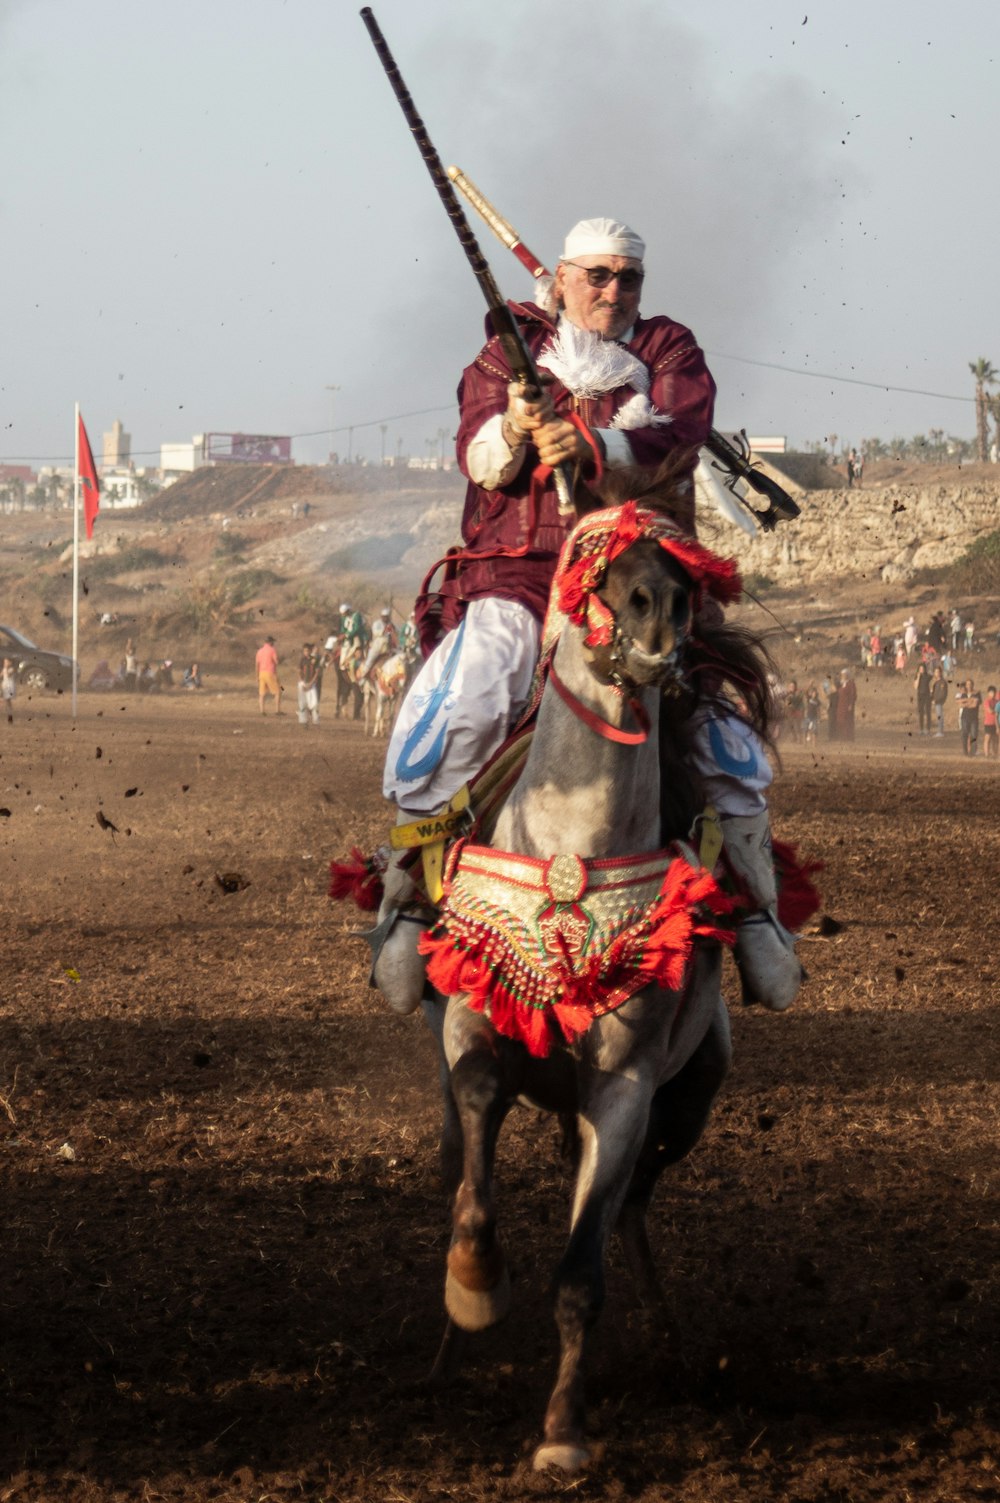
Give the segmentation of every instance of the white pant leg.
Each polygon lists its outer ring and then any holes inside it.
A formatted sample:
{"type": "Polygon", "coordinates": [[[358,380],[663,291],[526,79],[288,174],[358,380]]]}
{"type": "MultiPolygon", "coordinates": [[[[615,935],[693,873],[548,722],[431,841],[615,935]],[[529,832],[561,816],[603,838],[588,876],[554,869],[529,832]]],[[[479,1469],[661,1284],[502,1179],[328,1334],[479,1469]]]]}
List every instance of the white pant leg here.
{"type": "Polygon", "coordinates": [[[754,730],[735,714],[708,712],[699,718],[694,740],[694,764],[704,783],[707,797],[721,816],[747,816],[766,810],[766,791],[773,779],[773,773],[762,742],[754,730]]]}
{"type": "Polygon", "coordinates": [[[420,815],[441,808],[485,763],[502,742],[528,696],[540,644],[540,625],[530,611],[520,603],[494,598],[471,601],[462,623],[445,637],[424,664],[407,693],[389,741],[382,792],[405,812],[420,815]]]}

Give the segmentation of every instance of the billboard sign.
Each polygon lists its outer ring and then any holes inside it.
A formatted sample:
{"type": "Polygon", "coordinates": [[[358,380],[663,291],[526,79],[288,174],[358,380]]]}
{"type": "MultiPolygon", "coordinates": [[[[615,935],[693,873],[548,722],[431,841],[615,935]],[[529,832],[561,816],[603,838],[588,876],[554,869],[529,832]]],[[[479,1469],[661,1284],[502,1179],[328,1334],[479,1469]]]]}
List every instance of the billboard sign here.
{"type": "Polygon", "coordinates": [[[239,463],[250,464],[291,464],[291,437],[238,433],[207,433],[204,438],[204,460],[210,464],[239,463]]]}

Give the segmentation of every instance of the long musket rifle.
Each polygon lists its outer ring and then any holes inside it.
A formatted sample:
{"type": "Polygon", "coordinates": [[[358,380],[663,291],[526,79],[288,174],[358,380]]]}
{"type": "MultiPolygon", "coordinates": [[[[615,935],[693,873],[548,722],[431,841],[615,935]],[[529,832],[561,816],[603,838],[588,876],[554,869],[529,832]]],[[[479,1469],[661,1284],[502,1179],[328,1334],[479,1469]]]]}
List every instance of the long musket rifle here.
{"type": "MultiPolygon", "coordinates": [[[[780,485],[754,465],[746,436],[742,435],[745,451],[737,447],[712,428],[704,444],[729,478],[723,483],[747,509],[764,530],[773,530],[779,519],[792,519],[800,514],[800,508],[780,485]],[[734,487],[740,479],[755,491],[768,499],[768,509],[762,513],[752,506],[734,487]]],[[[465,173],[455,166],[447,168],[448,175],[497,236],[537,281],[552,275],[526,246],[512,225],[504,219],[465,173]]]]}
{"type": "MultiPolygon", "coordinates": [[[[500,340],[514,377],[521,385],[523,398],[536,402],[542,393],[542,384],[532,355],[486,261],[419,114],[371,9],[365,6],[360,14],[421,155],[488,304],[494,329],[500,340]]],[[[560,512],[571,513],[573,508],[570,472],[564,464],[552,470],[560,512]]]]}

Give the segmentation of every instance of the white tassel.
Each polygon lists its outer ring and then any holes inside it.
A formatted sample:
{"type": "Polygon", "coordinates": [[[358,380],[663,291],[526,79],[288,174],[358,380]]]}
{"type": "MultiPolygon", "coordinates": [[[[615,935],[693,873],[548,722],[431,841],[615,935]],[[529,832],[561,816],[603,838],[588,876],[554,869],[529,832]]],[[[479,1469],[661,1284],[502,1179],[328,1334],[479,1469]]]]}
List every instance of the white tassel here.
{"type": "Polygon", "coordinates": [[[581,330],[564,318],[560,322],[556,333],[539,355],[538,364],[551,372],[573,394],[582,398],[592,398],[629,384],[637,393],[646,394],[649,389],[649,373],[644,364],[628,350],[613,341],[605,341],[591,331],[581,330]]]}
{"type": "Polygon", "coordinates": [[[609,426],[613,429],[624,431],[655,426],[664,426],[673,421],[672,416],[659,412],[644,393],[636,393],[616,414],[609,426]]]}

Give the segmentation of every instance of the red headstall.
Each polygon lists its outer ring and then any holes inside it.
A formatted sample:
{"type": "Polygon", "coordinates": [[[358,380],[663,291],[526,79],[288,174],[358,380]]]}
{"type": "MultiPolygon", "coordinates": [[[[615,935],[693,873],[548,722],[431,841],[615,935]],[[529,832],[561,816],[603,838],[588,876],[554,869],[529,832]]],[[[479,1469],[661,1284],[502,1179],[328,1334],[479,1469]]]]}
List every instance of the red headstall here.
{"type": "Polygon", "coordinates": [[[680,564],[695,586],[694,610],[705,593],[723,605],[734,602],[742,593],[742,582],[736,560],[717,555],[680,531],[674,522],[661,513],[639,507],[634,500],[623,505],[589,514],[580,520],[564,546],[555,577],[555,602],[574,624],[588,626],[588,646],[607,645],[613,639],[614,615],[597,593],[612,562],[641,539],[653,539],[680,564]]]}

